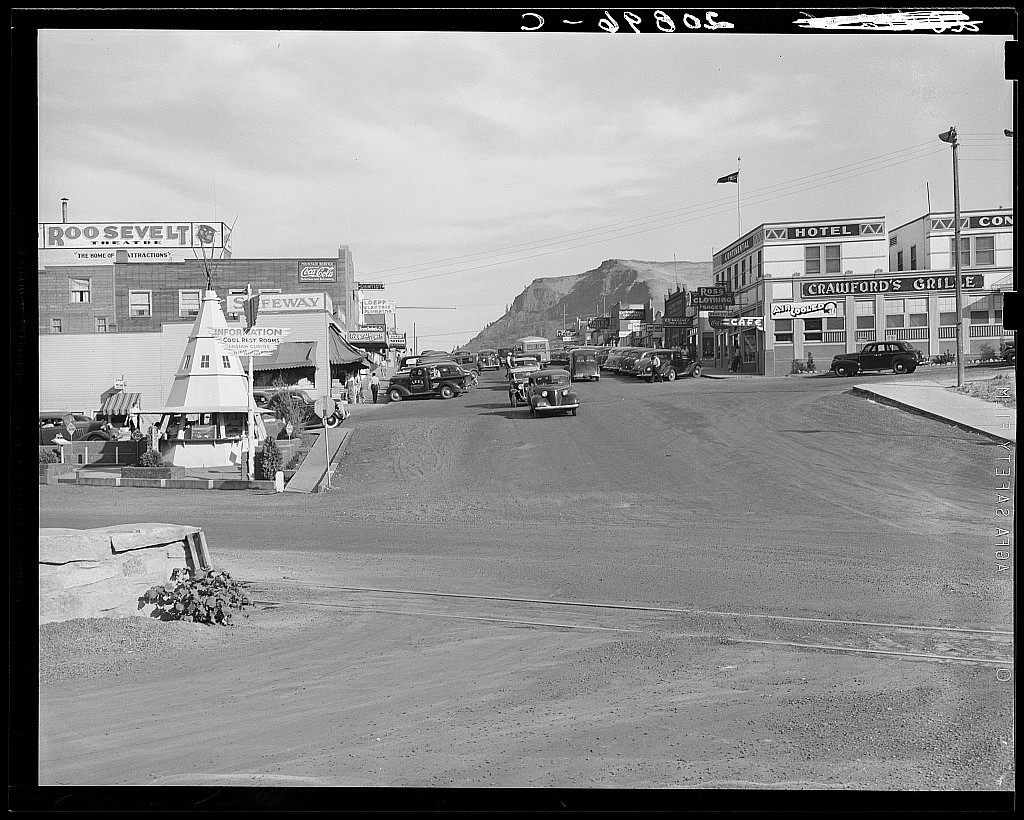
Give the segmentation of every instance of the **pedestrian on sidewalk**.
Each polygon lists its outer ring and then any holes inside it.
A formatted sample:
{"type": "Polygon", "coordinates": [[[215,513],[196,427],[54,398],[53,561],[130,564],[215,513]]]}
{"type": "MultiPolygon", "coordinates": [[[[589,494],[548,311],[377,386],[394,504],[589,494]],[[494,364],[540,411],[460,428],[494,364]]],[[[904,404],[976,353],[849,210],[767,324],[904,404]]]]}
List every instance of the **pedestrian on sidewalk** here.
{"type": "Polygon", "coordinates": [[[740,348],[735,348],[734,355],[730,367],[730,372],[737,372],[741,369],[742,363],[741,355],[739,349],[740,348]]]}
{"type": "Polygon", "coordinates": [[[355,404],[357,400],[357,382],[354,374],[350,373],[346,380],[345,387],[349,404],[355,404]]]}
{"type": "Polygon", "coordinates": [[[370,377],[370,389],[372,393],[372,397],[373,403],[377,404],[378,391],[379,393],[380,380],[375,370],[370,377]]]}
{"type": "Polygon", "coordinates": [[[359,403],[365,403],[369,385],[369,377],[364,370],[360,375],[358,382],[358,399],[359,403]]]}
{"type": "Polygon", "coordinates": [[[661,359],[657,354],[652,359],[651,367],[652,367],[650,383],[657,381],[663,381],[661,373],[661,359]]]}

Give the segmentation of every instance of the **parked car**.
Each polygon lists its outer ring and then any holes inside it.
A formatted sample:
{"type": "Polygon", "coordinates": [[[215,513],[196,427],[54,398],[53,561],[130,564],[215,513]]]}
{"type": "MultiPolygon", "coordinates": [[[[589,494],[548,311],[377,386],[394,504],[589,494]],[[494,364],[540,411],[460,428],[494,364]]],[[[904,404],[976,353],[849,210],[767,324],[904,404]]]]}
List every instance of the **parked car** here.
{"type": "Polygon", "coordinates": [[[632,375],[636,362],[650,349],[644,348],[633,348],[623,356],[618,367],[618,373],[624,375],[632,375]]]}
{"type": "MultiPolygon", "coordinates": [[[[253,390],[254,403],[256,408],[268,414],[274,413],[280,401],[291,400],[293,404],[303,410],[303,423],[310,426],[324,426],[324,421],[315,411],[315,401],[306,391],[299,388],[286,387],[288,388],[257,388],[253,390]]],[[[351,411],[339,402],[335,413],[327,419],[326,427],[335,428],[351,415],[351,411]]]]}
{"type": "Polygon", "coordinates": [[[39,414],[39,446],[45,446],[52,445],[56,437],[61,437],[68,441],[108,441],[114,438],[113,428],[106,422],[92,419],[82,414],[72,413],[48,412],[39,414]],[[68,430],[66,424],[69,419],[74,425],[74,433],[68,430]]]}
{"type": "Polygon", "coordinates": [[[455,363],[442,361],[419,364],[397,372],[389,380],[387,392],[390,401],[397,402],[407,398],[422,396],[437,396],[447,399],[460,395],[468,390],[472,380],[472,375],[455,363]]]}
{"type": "Polygon", "coordinates": [[[1003,359],[1012,365],[1015,364],[1015,340],[1013,341],[1007,341],[1002,343],[1001,348],[1001,354],[1003,359]]]}
{"type": "Polygon", "coordinates": [[[553,350],[550,353],[550,358],[546,366],[550,367],[564,369],[568,369],[570,362],[570,356],[569,352],[563,349],[553,350]]]}
{"type": "Polygon", "coordinates": [[[652,349],[650,350],[645,350],[632,365],[630,375],[640,378],[650,379],[652,376],[652,364],[655,354],[659,357],[661,365],[659,369],[663,376],[666,371],[666,364],[673,352],[671,349],[652,349]]]}
{"type": "Polygon", "coordinates": [[[541,368],[541,364],[537,358],[530,356],[517,356],[512,358],[512,369],[523,368],[529,368],[532,370],[538,370],[541,368]]]}
{"type": "Polygon", "coordinates": [[[572,384],[568,370],[545,368],[529,375],[526,390],[526,396],[532,415],[539,415],[545,413],[566,411],[575,416],[579,406],[578,394],[572,384]]]}
{"type": "Polygon", "coordinates": [[[594,348],[578,348],[570,351],[568,369],[571,377],[574,381],[585,380],[600,380],[600,369],[598,363],[598,351],[594,348]]]}
{"type": "Polygon", "coordinates": [[[508,387],[510,406],[516,408],[520,403],[527,404],[526,388],[531,374],[539,371],[539,366],[534,362],[533,366],[527,366],[514,368],[509,372],[508,387]]]}
{"type": "Polygon", "coordinates": [[[699,359],[694,356],[692,351],[684,347],[673,351],[667,362],[663,358],[662,367],[662,377],[673,382],[676,378],[687,377],[699,378],[702,374],[702,367],[699,359]]]}
{"type": "Polygon", "coordinates": [[[633,348],[623,347],[613,347],[610,351],[601,365],[602,370],[617,371],[622,359],[633,348]]]}
{"type": "Polygon", "coordinates": [[[501,363],[498,357],[498,351],[495,349],[481,349],[477,355],[477,360],[481,371],[490,370],[497,370],[501,368],[501,363]]]}
{"type": "Polygon", "coordinates": [[[872,342],[864,346],[860,352],[839,354],[834,357],[830,369],[838,376],[851,376],[864,371],[876,371],[892,369],[897,374],[914,372],[919,364],[924,362],[923,354],[905,341],[872,342]]]}
{"type": "Polygon", "coordinates": [[[464,370],[474,375],[474,382],[478,381],[481,372],[476,356],[469,353],[456,353],[446,358],[456,363],[461,366],[464,370]]]}
{"type": "Polygon", "coordinates": [[[614,348],[608,347],[598,348],[596,355],[599,368],[603,369],[606,361],[614,348]]]}

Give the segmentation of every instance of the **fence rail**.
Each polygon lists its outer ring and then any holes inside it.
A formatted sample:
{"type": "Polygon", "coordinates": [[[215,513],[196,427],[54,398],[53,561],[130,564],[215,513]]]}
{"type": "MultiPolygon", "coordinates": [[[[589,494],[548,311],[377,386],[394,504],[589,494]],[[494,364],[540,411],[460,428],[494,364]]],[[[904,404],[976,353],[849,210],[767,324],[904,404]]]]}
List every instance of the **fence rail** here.
{"type": "Polygon", "coordinates": [[[926,327],[916,327],[912,328],[886,329],[886,340],[927,340],[929,336],[929,329],[926,327]]]}

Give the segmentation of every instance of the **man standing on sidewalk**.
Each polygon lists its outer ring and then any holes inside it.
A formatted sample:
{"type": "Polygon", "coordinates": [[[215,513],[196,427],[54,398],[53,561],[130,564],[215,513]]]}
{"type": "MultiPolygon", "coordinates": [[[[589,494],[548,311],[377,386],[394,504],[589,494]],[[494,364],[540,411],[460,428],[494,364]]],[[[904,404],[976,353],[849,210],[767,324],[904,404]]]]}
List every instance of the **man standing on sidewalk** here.
{"type": "Polygon", "coordinates": [[[657,381],[662,382],[661,367],[661,358],[656,354],[652,357],[651,368],[652,366],[650,383],[657,381]]]}
{"type": "Polygon", "coordinates": [[[377,404],[377,398],[379,390],[380,380],[376,371],[371,374],[370,381],[370,388],[371,390],[373,403],[377,404]]]}

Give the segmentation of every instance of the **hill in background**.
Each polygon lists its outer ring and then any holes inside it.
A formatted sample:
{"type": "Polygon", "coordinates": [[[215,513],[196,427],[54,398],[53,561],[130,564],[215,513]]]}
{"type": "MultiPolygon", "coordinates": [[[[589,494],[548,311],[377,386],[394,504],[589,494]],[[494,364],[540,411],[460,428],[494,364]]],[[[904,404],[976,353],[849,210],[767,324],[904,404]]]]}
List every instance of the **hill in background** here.
{"type": "Polygon", "coordinates": [[[580,274],[537,279],[525,288],[502,317],[491,323],[463,348],[474,352],[482,348],[510,347],[516,339],[525,336],[540,336],[553,339],[563,331],[563,316],[566,328],[575,328],[577,317],[583,319],[604,313],[618,303],[644,304],[653,299],[654,311],[663,310],[665,297],[679,287],[688,290],[711,285],[712,262],[659,262],[613,259],[604,261],[598,268],[580,274]]]}

